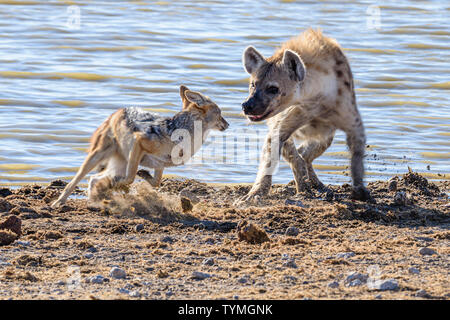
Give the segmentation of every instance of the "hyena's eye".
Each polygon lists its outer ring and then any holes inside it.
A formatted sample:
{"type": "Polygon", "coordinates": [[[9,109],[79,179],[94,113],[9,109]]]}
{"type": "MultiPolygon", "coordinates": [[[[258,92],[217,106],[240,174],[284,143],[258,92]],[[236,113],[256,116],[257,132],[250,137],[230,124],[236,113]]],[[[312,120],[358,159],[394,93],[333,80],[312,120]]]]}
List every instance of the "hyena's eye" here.
{"type": "Polygon", "coordinates": [[[267,88],[266,91],[269,94],[278,94],[279,90],[278,87],[272,86],[271,86],[267,88]]]}

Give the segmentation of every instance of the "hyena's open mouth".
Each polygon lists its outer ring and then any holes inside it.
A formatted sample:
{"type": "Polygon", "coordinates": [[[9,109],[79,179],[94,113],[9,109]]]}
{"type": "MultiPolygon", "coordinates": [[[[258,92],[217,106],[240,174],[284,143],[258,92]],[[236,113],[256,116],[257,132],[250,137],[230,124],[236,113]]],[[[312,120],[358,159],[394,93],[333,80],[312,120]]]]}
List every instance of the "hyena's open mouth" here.
{"type": "Polygon", "coordinates": [[[267,119],[270,114],[271,114],[273,110],[269,110],[260,115],[246,115],[250,121],[255,122],[263,121],[263,120],[267,119]]]}

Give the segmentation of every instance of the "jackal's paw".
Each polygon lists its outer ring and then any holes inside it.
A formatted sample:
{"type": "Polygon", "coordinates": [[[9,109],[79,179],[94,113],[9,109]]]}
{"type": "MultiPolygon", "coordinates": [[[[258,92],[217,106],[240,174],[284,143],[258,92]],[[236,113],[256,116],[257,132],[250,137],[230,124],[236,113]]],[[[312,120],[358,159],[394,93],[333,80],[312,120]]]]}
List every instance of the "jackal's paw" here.
{"type": "Polygon", "coordinates": [[[360,187],[354,187],[352,193],[351,198],[355,200],[358,200],[370,202],[375,202],[375,201],[371,195],[369,190],[363,186],[358,186],[360,187]]]}

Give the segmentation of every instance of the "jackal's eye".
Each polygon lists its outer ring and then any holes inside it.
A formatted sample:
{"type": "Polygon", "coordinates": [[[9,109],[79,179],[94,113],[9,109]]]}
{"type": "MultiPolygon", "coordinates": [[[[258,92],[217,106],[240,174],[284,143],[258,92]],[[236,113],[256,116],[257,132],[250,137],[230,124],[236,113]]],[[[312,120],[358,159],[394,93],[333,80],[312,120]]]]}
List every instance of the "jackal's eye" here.
{"type": "Polygon", "coordinates": [[[271,86],[267,88],[266,91],[267,93],[272,94],[278,94],[279,90],[278,87],[272,86],[271,86]]]}

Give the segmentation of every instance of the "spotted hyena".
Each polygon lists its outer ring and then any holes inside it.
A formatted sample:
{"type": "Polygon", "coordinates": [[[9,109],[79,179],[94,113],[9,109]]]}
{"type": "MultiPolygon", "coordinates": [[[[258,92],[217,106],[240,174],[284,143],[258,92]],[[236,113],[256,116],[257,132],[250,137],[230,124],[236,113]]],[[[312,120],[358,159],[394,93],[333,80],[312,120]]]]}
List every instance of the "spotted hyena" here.
{"type": "Polygon", "coordinates": [[[267,194],[272,184],[272,174],[279,161],[280,153],[293,170],[297,192],[311,186],[321,189],[325,188],[313,170],[312,161],[321,155],[331,144],[337,128],[345,132],[351,155],[351,173],[353,184],[353,199],[370,200],[370,194],[363,184],[364,169],[363,162],[365,146],[365,136],[363,123],[356,102],[352,73],[347,59],[336,41],[323,35],[320,31],[310,29],[305,32],[283,44],[272,57],[266,59],[253,47],[246,48],[243,55],[243,66],[250,75],[249,97],[242,105],[243,110],[249,121],[258,122],[267,119],[269,130],[264,146],[256,181],[249,193],[243,200],[252,200],[258,195],[267,194]],[[297,149],[293,139],[303,141],[297,149]]]}

